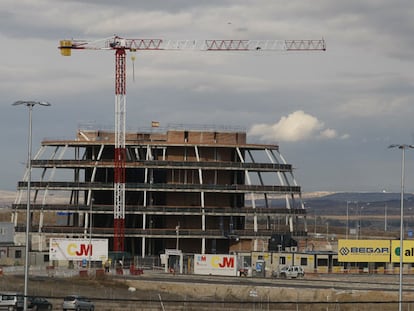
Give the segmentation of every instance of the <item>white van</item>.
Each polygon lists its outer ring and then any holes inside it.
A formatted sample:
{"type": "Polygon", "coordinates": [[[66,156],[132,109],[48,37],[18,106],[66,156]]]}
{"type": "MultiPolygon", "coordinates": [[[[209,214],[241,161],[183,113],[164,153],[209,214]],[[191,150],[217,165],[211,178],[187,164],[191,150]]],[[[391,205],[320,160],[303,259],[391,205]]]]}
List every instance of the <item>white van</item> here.
{"type": "Polygon", "coordinates": [[[305,272],[302,266],[284,266],[278,271],[273,273],[273,276],[283,278],[303,278],[305,274],[305,272]]]}
{"type": "Polygon", "coordinates": [[[20,311],[24,309],[24,296],[22,293],[16,292],[0,292],[0,310],[15,311],[20,311]]]}

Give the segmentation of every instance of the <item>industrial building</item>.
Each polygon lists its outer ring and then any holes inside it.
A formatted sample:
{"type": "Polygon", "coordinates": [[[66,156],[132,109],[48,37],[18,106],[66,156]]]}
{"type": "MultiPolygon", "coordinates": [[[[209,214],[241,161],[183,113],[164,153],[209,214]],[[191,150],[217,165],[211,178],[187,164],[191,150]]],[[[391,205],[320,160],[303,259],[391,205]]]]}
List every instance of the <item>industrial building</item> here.
{"type": "MultiPolygon", "coordinates": [[[[125,132],[125,225],[124,240],[125,250],[135,256],[156,256],[168,249],[178,249],[185,253],[214,254],[267,249],[272,237],[287,235],[294,238],[306,235],[305,211],[301,198],[301,189],[294,179],[292,165],[287,163],[280,153],[277,145],[247,143],[247,134],[244,130],[212,127],[205,128],[171,126],[167,128],[154,127],[134,132],[125,132]]],[[[52,237],[77,238],[108,238],[110,251],[114,242],[114,132],[84,126],[79,128],[75,139],[44,139],[38,151],[31,162],[32,170],[31,177],[32,249],[47,250],[48,239],[52,237]]],[[[13,207],[13,220],[17,231],[24,232],[22,224],[27,205],[28,171],[18,183],[18,196],[13,207]]]]}

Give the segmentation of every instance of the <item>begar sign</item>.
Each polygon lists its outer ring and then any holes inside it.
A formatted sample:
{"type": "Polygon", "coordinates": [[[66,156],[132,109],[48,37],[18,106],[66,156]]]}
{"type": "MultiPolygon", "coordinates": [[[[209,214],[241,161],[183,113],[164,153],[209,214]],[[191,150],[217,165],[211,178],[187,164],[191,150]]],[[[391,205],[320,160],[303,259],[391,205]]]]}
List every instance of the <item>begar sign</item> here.
{"type": "MultiPolygon", "coordinates": [[[[338,262],[392,262],[396,263],[400,262],[400,240],[338,240],[338,262]]],[[[414,240],[403,240],[403,263],[414,263],[414,240]]]]}
{"type": "Polygon", "coordinates": [[[338,261],[343,262],[389,262],[390,260],[391,249],[389,240],[338,240],[338,261]]]}

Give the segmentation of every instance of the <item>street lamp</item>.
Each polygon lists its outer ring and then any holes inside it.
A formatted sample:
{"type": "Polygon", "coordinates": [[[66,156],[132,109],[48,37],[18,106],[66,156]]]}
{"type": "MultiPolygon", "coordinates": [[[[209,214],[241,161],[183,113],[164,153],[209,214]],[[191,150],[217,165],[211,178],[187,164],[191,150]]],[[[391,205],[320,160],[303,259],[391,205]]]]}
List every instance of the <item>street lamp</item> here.
{"type": "Polygon", "coordinates": [[[349,204],[358,204],[358,202],[356,201],[346,201],[346,239],[348,239],[349,231],[349,204]]]}
{"type": "Polygon", "coordinates": [[[384,232],[388,231],[387,230],[387,203],[385,203],[384,214],[384,232]]]}
{"type": "Polygon", "coordinates": [[[176,250],[180,249],[179,248],[179,235],[180,225],[178,222],[178,225],[176,227],[176,250]]]}
{"type": "Polygon", "coordinates": [[[401,174],[401,187],[400,210],[400,250],[399,255],[400,259],[399,276],[399,311],[403,310],[402,309],[402,284],[403,284],[402,280],[403,276],[403,246],[404,230],[403,226],[404,226],[403,220],[404,212],[403,213],[404,205],[404,182],[405,160],[405,149],[414,148],[414,145],[400,144],[392,144],[387,148],[397,148],[402,150],[401,174]]]}
{"type": "Polygon", "coordinates": [[[351,203],[350,201],[346,201],[346,240],[348,240],[349,226],[349,203],[351,203]]]}
{"type": "Polygon", "coordinates": [[[328,242],[329,238],[329,223],[327,220],[326,225],[326,239],[328,242]]]}
{"type": "Polygon", "coordinates": [[[24,310],[27,310],[28,285],[29,265],[29,249],[30,237],[29,239],[30,231],[30,224],[31,220],[30,213],[30,204],[31,198],[30,194],[31,190],[31,170],[32,136],[32,110],[35,105],[50,106],[51,104],[47,102],[31,101],[17,101],[12,104],[14,106],[23,105],[29,107],[29,122],[28,145],[27,168],[28,173],[27,190],[27,196],[26,219],[26,229],[25,244],[26,242],[25,251],[25,258],[24,281],[24,310]]]}
{"type": "Polygon", "coordinates": [[[94,200],[94,198],[91,198],[90,201],[89,221],[89,254],[89,258],[88,262],[89,270],[91,269],[91,263],[92,247],[92,211],[93,210],[92,208],[94,200]]]}
{"type": "Polygon", "coordinates": [[[366,208],[371,204],[369,203],[364,204],[366,205],[361,205],[359,209],[359,218],[358,231],[358,235],[361,240],[362,238],[362,229],[363,213],[362,213],[365,207],[366,208]]]}
{"type": "Polygon", "coordinates": [[[314,232],[315,237],[316,235],[316,212],[315,208],[314,208],[310,206],[309,206],[307,202],[303,202],[303,204],[306,209],[306,215],[309,215],[310,214],[309,211],[313,211],[314,227],[313,225],[314,232]]]}
{"type": "Polygon", "coordinates": [[[359,213],[360,207],[358,201],[356,204],[355,216],[356,218],[355,224],[356,234],[356,239],[359,240],[360,236],[359,238],[360,230],[360,220],[359,213]]]}

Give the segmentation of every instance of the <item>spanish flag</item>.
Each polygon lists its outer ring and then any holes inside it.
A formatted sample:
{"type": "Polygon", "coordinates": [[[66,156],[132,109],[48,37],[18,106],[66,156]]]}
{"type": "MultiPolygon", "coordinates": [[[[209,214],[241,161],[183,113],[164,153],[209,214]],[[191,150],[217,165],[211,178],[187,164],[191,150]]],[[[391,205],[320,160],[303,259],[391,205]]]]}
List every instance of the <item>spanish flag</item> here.
{"type": "Polygon", "coordinates": [[[161,124],[157,121],[152,121],[151,124],[152,127],[159,127],[160,125],[161,124]]]}

